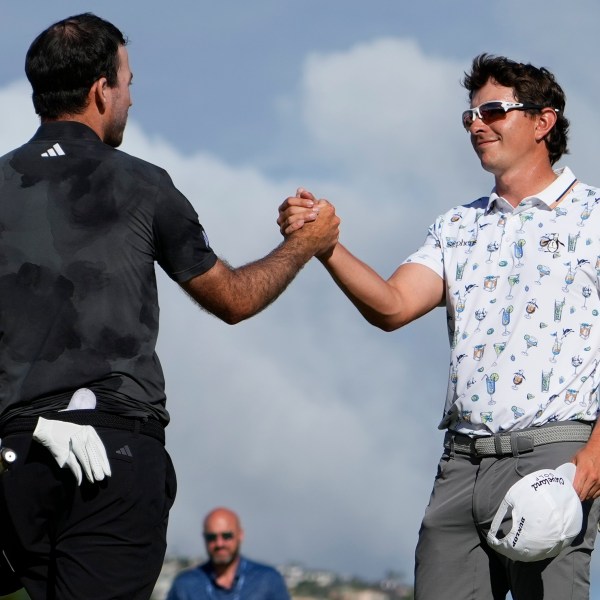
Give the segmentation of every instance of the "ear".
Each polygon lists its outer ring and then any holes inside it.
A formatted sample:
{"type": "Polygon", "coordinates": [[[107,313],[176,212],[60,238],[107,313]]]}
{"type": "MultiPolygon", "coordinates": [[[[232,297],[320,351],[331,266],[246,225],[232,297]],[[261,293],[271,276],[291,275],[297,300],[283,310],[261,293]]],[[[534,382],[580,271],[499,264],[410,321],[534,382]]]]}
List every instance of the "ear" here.
{"type": "Polygon", "coordinates": [[[94,82],[94,83],[90,89],[89,96],[89,101],[97,107],[99,113],[103,114],[105,112],[108,100],[108,84],[106,78],[103,77],[94,82]]]}
{"type": "Polygon", "coordinates": [[[537,142],[542,141],[555,125],[558,117],[556,111],[550,107],[546,107],[541,109],[540,113],[537,117],[536,131],[535,132],[537,142]]]}

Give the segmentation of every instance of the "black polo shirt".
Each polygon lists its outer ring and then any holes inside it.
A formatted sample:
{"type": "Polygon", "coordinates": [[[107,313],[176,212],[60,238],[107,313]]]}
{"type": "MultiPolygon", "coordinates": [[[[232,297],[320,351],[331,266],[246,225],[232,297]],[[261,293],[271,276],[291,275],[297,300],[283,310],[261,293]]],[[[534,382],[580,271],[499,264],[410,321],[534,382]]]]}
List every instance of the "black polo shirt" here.
{"type": "Polygon", "coordinates": [[[96,393],[99,408],[127,416],[154,416],[166,424],[169,418],[165,406],[164,378],[155,350],[158,331],[159,310],[154,268],[155,260],[175,282],[183,282],[212,268],[217,259],[192,206],[173,184],[166,171],[104,144],[90,128],[78,122],[44,123],[28,143],[0,159],[0,421],[15,415],[34,415],[65,407],[74,389],[87,386],[96,393]]]}

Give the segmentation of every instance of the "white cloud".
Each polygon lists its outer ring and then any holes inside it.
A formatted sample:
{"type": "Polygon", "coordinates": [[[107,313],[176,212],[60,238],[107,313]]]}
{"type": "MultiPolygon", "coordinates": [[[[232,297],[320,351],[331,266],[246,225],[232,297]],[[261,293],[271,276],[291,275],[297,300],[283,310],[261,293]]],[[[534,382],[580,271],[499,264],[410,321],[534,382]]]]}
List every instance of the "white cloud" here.
{"type": "Polygon", "coordinates": [[[39,124],[39,120],[33,110],[31,100],[31,88],[25,80],[19,80],[0,88],[0,112],[2,119],[0,141],[0,156],[14,148],[23,144],[33,135],[39,124]]]}
{"type": "Polygon", "coordinates": [[[438,214],[451,206],[467,202],[492,189],[492,179],[481,170],[460,122],[460,115],[466,103],[466,92],[459,83],[467,65],[443,57],[429,56],[412,40],[387,38],[357,45],[346,51],[329,54],[313,53],[306,59],[297,102],[305,123],[310,151],[325,165],[329,166],[334,179],[323,183],[324,189],[314,191],[334,201],[343,220],[344,238],[383,274],[389,275],[408,253],[422,243],[428,226],[438,214]]]}
{"type": "Polygon", "coordinates": [[[383,178],[386,185],[401,186],[410,190],[440,191],[455,183],[465,157],[473,164],[472,153],[460,123],[460,114],[465,105],[466,92],[459,84],[465,65],[453,60],[426,55],[414,41],[388,38],[358,45],[348,51],[328,55],[312,54],[306,62],[302,86],[304,101],[304,119],[321,155],[344,164],[348,171],[358,176],[383,178]]]}

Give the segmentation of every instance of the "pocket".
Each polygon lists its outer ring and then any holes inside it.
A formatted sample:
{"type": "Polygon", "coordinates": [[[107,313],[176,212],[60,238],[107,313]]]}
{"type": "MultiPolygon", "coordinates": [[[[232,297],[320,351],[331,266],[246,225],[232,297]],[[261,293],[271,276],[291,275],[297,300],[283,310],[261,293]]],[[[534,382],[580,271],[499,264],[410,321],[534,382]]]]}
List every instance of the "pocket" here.
{"type": "Polygon", "coordinates": [[[444,479],[451,463],[455,459],[448,453],[444,453],[441,458],[438,464],[437,473],[435,479],[444,479]]]}
{"type": "Polygon", "coordinates": [[[132,491],[132,495],[136,496],[137,508],[145,513],[148,523],[157,528],[166,523],[170,510],[174,502],[177,489],[176,477],[172,461],[164,447],[159,441],[141,435],[137,440],[137,452],[134,458],[132,477],[135,481],[136,489],[132,491]]]}
{"type": "Polygon", "coordinates": [[[108,479],[109,484],[114,482],[115,491],[123,498],[127,498],[131,492],[134,482],[134,462],[137,449],[129,433],[116,430],[97,430],[104,445],[111,469],[111,475],[108,479]]]}
{"type": "Polygon", "coordinates": [[[177,481],[176,474],[172,460],[168,452],[165,450],[166,467],[165,484],[165,516],[167,516],[175,501],[177,492],[177,481]]]}

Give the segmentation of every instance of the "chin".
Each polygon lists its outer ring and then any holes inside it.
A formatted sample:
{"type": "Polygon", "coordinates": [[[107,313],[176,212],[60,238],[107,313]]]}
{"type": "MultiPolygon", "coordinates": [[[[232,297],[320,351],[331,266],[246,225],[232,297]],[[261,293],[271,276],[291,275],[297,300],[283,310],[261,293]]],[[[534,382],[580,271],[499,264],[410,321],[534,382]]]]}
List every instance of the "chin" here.
{"type": "Polygon", "coordinates": [[[483,155],[479,157],[481,166],[485,171],[491,173],[491,174],[495,174],[497,170],[497,164],[490,160],[486,160],[485,155],[484,157],[483,155]]]}
{"type": "Polygon", "coordinates": [[[227,557],[211,557],[211,561],[214,565],[223,566],[227,566],[233,563],[235,558],[235,556],[229,556],[227,557]]]}

